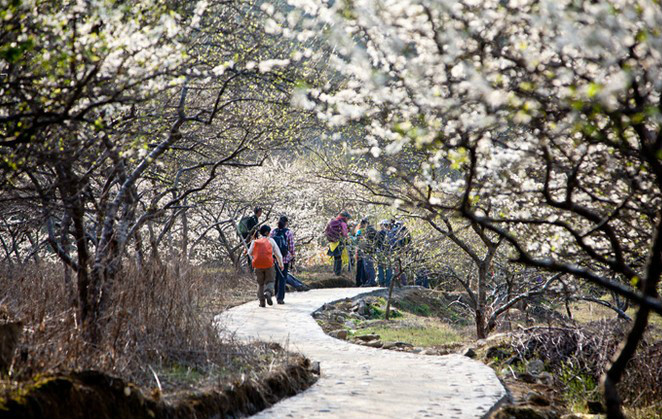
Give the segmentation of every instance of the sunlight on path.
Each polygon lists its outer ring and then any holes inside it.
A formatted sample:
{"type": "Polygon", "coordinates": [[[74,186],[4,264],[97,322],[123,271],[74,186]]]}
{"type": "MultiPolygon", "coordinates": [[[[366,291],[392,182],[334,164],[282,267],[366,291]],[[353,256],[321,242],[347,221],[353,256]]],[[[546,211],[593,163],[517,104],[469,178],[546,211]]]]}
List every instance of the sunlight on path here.
{"type": "Polygon", "coordinates": [[[369,288],[338,288],[317,290],[301,293],[287,293],[286,304],[259,309],[257,300],[228,310],[216,318],[228,332],[243,340],[261,340],[278,342],[291,351],[297,351],[321,364],[321,378],[306,392],[284,400],[252,417],[254,418],[336,418],[340,419],[405,418],[445,418],[468,419],[484,417],[496,403],[506,396],[506,392],[493,371],[483,364],[460,355],[428,356],[377,349],[357,345],[326,336],[310,314],[325,303],[373,291],[369,288]]]}

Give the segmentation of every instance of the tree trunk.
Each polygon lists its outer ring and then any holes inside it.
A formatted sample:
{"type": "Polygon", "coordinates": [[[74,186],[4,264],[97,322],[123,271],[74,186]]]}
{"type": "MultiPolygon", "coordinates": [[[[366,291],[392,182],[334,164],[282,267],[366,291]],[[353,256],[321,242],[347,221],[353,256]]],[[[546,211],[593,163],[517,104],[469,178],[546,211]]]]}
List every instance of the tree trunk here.
{"type": "MultiPolygon", "coordinates": [[[[64,283],[65,291],[68,297],[70,306],[75,307],[79,305],[79,302],[76,297],[76,291],[71,276],[71,268],[67,263],[63,262],[64,275],[64,283]]],[[[71,224],[71,218],[69,212],[65,211],[61,222],[60,237],[61,246],[66,251],[69,246],[69,231],[71,224]]]]}
{"type": "MultiPolygon", "coordinates": [[[[187,210],[182,211],[182,233],[181,252],[181,256],[182,262],[187,263],[188,261],[188,253],[189,239],[188,241],[189,231],[187,210]]],[[[186,197],[183,201],[183,205],[185,206],[187,205],[187,201],[186,197]]]]}
{"type": "MultiPolygon", "coordinates": [[[[81,321],[86,339],[93,343],[98,342],[99,335],[94,314],[95,298],[95,285],[91,280],[89,269],[90,261],[90,255],[88,247],[84,217],[85,217],[85,210],[80,193],[80,181],[69,167],[64,165],[57,168],[58,176],[60,180],[59,188],[61,192],[65,210],[65,217],[63,221],[67,230],[69,222],[73,223],[73,233],[77,254],[77,263],[78,267],[77,276],[78,305],[81,321]],[[68,214],[70,221],[66,218],[68,214]]],[[[63,238],[67,235],[68,231],[63,231],[63,238]]]]}
{"type": "Polygon", "coordinates": [[[11,251],[7,245],[4,239],[0,235],[0,242],[2,245],[5,252],[6,257],[4,258],[7,260],[9,268],[13,267],[14,263],[13,263],[11,255],[11,251]]]}
{"type": "MultiPolygon", "coordinates": [[[[502,326],[505,330],[512,331],[511,317],[510,312],[510,308],[504,313],[502,326]]],[[[506,301],[510,301],[513,297],[513,288],[512,279],[508,279],[510,277],[507,277],[507,291],[506,301]]],[[[496,324],[496,318],[495,321],[496,324]]]]}
{"type": "MultiPolygon", "coordinates": [[[[242,242],[238,248],[233,247],[224,232],[222,226],[217,226],[216,229],[218,233],[219,237],[218,238],[228,254],[228,256],[238,272],[242,272],[242,257],[243,251],[248,249],[248,245],[244,243],[239,233],[238,231],[237,233],[240,241],[242,242]]],[[[250,266],[247,270],[250,271],[250,266]]]]}
{"type": "Polygon", "coordinates": [[[487,325],[486,304],[487,294],[486,290],[487,284],[487,279],[489,262],[488,262],[487,257],[479,266],[477,282],[477,298],[475,312],[476,328],[477,338],[482,339],[486,338],[488,334],[487,325]]]}
{"type": "Polygon", "coordinates": [[[93,291],[94,287],[89,274],[89,264],[90,260],[85,232],[83,217],[83,212],[80,208],[75,210],[72,218],[74,226],[74,233],[78,257],[77,287],[78,291],[78,304],[81,322],[85,331],[86,336],[90,341],[94,343],[98,341],[98,337],[96,321],[93,314],[94,308],[95,293],[93,291]]]}
{"type": "Polygon", "coordinates": [[[97,249],[97,252],[102,251],[101,255],[97,254],[95,258],[95,266],[93,270],[93,282],[95,285],[95,296],[94,317],[99,331],[104,329],[107,316],[113,306],[115,289],[116,287],[115,283],[121,268],[122,253],[120,244],[113,238],[108,243],[107,249],[97,249]]]}
{"type": "Polygon", "coordinates": [[[41,263],[41,259],[39,256],[39,241],[33,237],[32,233],[28,231],[26,235],[32,247],[31,253],[36,265],[40,265],[41,263]]]}
{"type": "MultiPolygon", "coordinates": [[[[628,363],[634,355],[640,342],[645,334],[650,312],[649,306],[641,305],[638,310],[632,327],[624,343],[606,373],[603,382],[605,401],[608,419],[625,419],[621,406],[622,402],[616,386],[620,382],[628,363]]],[[[641,288],[645,296],[658,298],[657,288],[662,274],[662,217],[657,225],[656,232],[648,263],[648,271],[641,288]]]]}
{"type": "Polygon", "coordinates": [[[142,236],[139,230],[135,234],[135,257],[136,267],[139,273],[143,271],[145,262],[143,246],[142,240],[142,236]]]}
{"type": "Polygon", "coordinates": [[[154,270],[155,267],[159,267],[159,270],[162,265],[162,261],[158,247],[157,238],[154,229],[153,222],[150,220],[147,224],[149,234],[150,254],[150,269],[154,270]]]}

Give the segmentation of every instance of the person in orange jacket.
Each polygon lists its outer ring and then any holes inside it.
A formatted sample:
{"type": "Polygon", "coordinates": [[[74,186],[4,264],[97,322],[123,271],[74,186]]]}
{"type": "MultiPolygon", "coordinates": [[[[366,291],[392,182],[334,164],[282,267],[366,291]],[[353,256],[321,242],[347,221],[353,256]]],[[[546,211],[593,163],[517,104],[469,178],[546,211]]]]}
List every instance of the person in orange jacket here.
{"type": "Polygon", "coordinates": [[[258,289],[257,293],[260,307],[265,307],[265,299],[269,306],[273,304],[272,297],[274,293],[275,270],[274,269],[274,257],[281,271],[284,269],[282,255],[275,241],[269,237],[271,229],[268,225],[263,225],[259,231],[261,237],[253,241],[248,249],[248,253],[251,257],[258,284],[258,289]]]}

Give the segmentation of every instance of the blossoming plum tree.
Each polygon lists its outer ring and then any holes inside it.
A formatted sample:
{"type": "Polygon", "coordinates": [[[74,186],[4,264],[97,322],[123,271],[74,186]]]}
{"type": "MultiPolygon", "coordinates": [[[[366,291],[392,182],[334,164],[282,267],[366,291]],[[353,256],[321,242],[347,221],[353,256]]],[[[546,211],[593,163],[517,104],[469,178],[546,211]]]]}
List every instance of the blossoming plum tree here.
{"type": "Polygon", "coordinates": [[[33,214],[35,223],[48,232],[47,243],[65,266],[65,281],[75,271],[76,283],[70,282],[86,336],[93,343],[102,339],[103,320],[113,303],[128,245],[134,244],[140,251],[145,231],[164,238],[179,216],[184,224],[191,198],[213,184],[223,166],[243,167],[262,164],[269,149],[295,139],[305,127],[306,114],[289,108],[289,92],[297,80],[306,78],[283,68],[291,59],[310,64],[309,74],[315,71],[312,54],[294,56],[294,42],[264,30],[266,15],[253,1],[205,1],[175,5],[159,2],[136,0],[119,5],[111,1],[74,1],[8,0],[2,2],[0,38],[0,164],[2,200],[15,213],[33,214]]]}
{"type": "Polygon", "coordinates": [[[644,332],[650,311],[662,312],[658,291],[662,269],[662,131],[662,77],[662,11],[658,2],[646,0],[578,1],[394,1],[365,0],[323,3],[295,0],[289,2],[305,11],[310,20],[327,29],[337,52],[331,61],[347,81],[339,86],[315,86],[297,99],[300,105],[314,110],[332,126],[360,122],[366,130],[363,152],[382,158],[418,150],[419,172],[404,171],[394,164],[388,171],[406,179],[419,205],[454,210],[501,237],[515,249],[515,260],[542,269],[574,275],[631,299],[640,306],[629,335],[607,373],[604,384],[609,418],[623,417],[615,387],[644,332]],[[447,177],[441,170],[446,162],[462,174],[457,180],[447,177]]]}

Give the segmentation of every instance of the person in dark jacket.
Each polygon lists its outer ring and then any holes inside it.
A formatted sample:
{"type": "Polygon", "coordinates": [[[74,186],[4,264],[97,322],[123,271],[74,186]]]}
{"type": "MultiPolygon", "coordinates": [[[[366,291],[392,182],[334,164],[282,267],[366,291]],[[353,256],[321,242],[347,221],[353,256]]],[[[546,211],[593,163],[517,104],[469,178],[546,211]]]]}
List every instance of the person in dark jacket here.
{"type": "MultiPolygon", "coordinates": [[[[400,261],[411,251],[411,235],[407,228],[402,220],[399,220],[394,222],[389,233],[389,241],[391,248],[393,258],[400,261]]],[[[407,285],[407,275],[403,272],[399,272],[397,276],[400,278],[400,283],[403,285],[407,285]]]]}
{"type": "Polygon", "coordinates": [[[360,228],[357,234],[357,246],[356,253],[357,265],[356,284],[363,287],[376,286],[374,264],[373,257],[375,244],[377,240],[377,232],[370,224],[368,218],[363,218],[360,224],[360,228]]]}
{"type": "Polygon", "coordinates": [[[389,238],[391,226],[390,221],[385,219],[379,222],[380,230],[377,235],[376,254],[378,262],[378,282],[380,286],[388,287],[390,283],[393,274],[390,259],[390,245],[389,238]]]}
{"type": "Polygon", "coordinates": [[[272,231],[271,235],[277,242],[284,241],[286,247],[283,257],[283,270],[276,270],[276,288],[277,304],[284,304],[284,301],[287,279],[290,266],[294,263],[295,257],[295,241],[293,232],[288,228],[289,222],[288,218],[285,216],[281,216],[278,222],[278,228],[272,231]]]}
{"type": "Polygon", "coordinates": [[[249,217],[242,218],[240,223],[244,224],[245,231],[241,233],[244,241],[248,242],[249,237],[252,238],[256,235],[257,227],[259,223],[259,219],[262,214],[262,207],[255,207],[253,211],[253,215],[249,217]]]}

